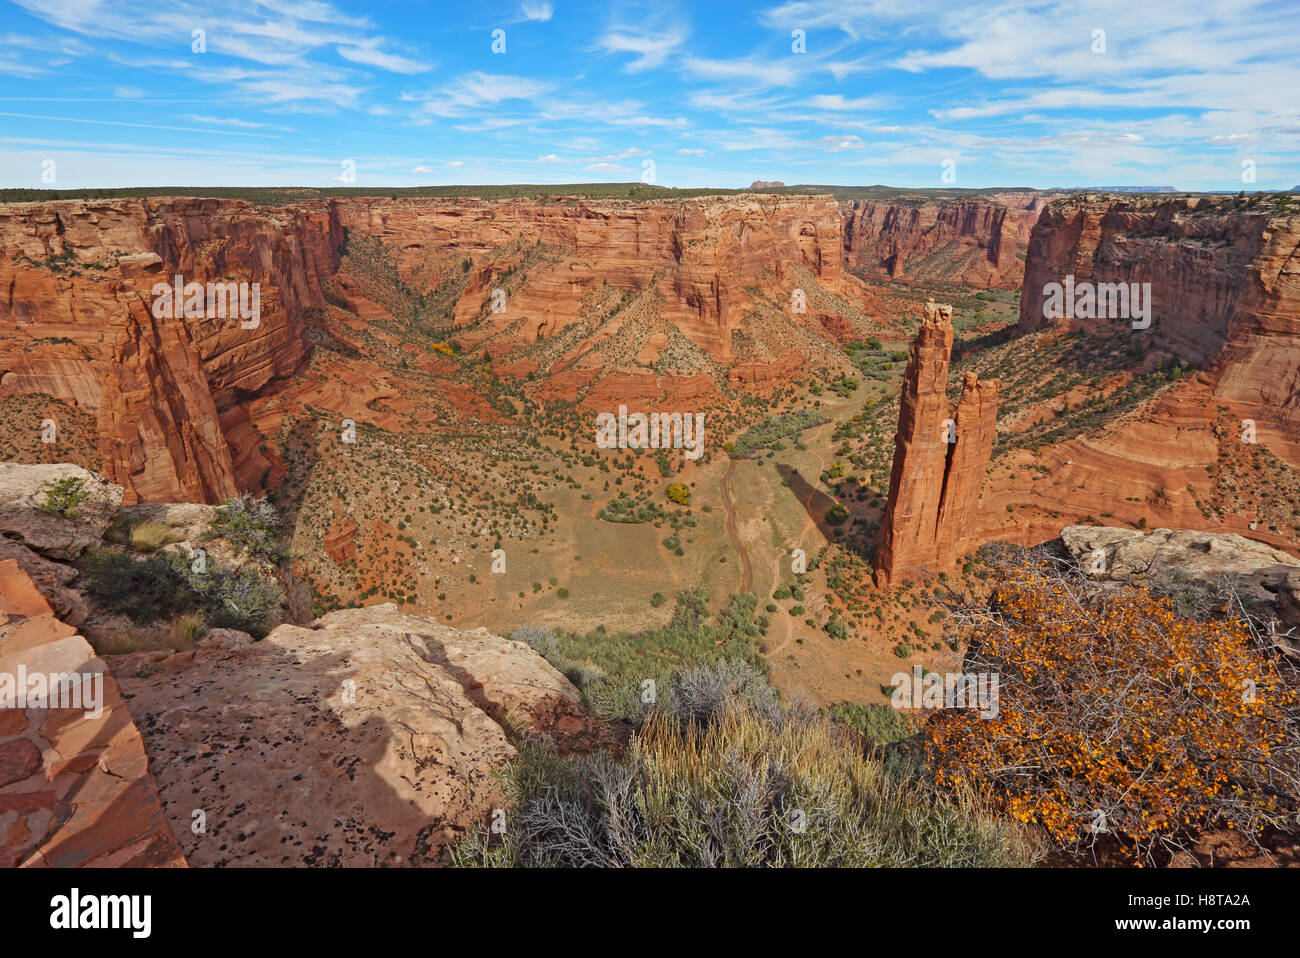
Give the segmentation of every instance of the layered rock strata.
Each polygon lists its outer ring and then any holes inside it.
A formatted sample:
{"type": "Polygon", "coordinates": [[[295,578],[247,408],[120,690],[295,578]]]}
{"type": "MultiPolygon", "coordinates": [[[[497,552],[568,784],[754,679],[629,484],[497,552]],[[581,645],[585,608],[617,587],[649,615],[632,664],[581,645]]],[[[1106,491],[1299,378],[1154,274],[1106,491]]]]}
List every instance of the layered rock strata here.
{"type": "Polygon", "coordinates": [[[0,867],[183,867],[186,862],[162,810],[141,735],[128,712],[114,677],[75,628],[60,621],[30,578],[13,558],[0,561],[0,867]],[[40,690],[63,684],[65,698],[42,698],[40,690]]]}
{"type": "Polygon", "coordinates": [[[930,304],[912,349],[902,388],[896,445],[887,503],[883,514],[875,564],[876,581],[883,586],[912,574],[946,572],[969,547],[968,537],[974,531],[982,482],[990,458],[997,420],[998,380],[980,381],[972,371],[965,374],[962,393],[955,415],[950,415],[947,388],[950,357],[954,338],[951,307],[930,304]]]}

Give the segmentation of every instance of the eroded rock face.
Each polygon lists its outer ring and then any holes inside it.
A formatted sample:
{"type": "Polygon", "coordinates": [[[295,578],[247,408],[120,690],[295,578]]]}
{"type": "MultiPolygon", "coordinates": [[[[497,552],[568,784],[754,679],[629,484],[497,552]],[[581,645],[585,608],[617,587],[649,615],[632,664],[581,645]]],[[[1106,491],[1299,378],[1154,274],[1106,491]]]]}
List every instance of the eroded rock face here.
{"type": "Polygon", "coordinates": [[[0,535],[14,540],[51,559],[64,560],[74,559],[86,549],[99,543],[123,500],[123,488],[86,469],[70,464],[23,464],[0,461],[0,535]],[[40,507],[45,502],[48,484],[64,479],[79,479],[86,498],[75,509],[75,514],[70,518],[44,513],[40,507]]]}
{"type": "MultiPolygon", "coordinates": [[[[0,394],[48,395],[94,417],[92,444],[107,478],[125,487],[125,502],[216,502],[242,491],[261,491],[277,460],[270,443],[282,422],[278,396],[364,421],[391,414],[436,419],[381,367],[359,356],[302,383],[312,344],[327,336],[347,350],[350,336],[373,336],[373,321],[403,312],[395,288],[447,297],[459,347],[482,350],[499,376],[537,375],[541,392],[568,397],[594,383],[589,402],[605,406],[623,399],[718,398],[729,385],[765,392],[809,365],[844,368],[839,342],[867,334],[865,286],[843,271],[843,222],[833,197],[750,195],[670,201],[512,200],[315,200],[280,208],[185,196],[2,205],[0,213],[0,394]],[[155,318],[152,289],[178,275],[186,282],[259,284],[260,320],[251,330],[232,318],[155,318]],[[377,239],[392,256],[395,276],[339,274],[346,234],[377,239]],[[328,327],[317,321],[340,301],[350,310],[328,327]],[[509,295],[505,313],[491,309],[498,288],[509,295]],[[791,303],[797,289],[808,298],[801,310],[772,306],[791,303]]],[[[462,386],[450,385],[445,396],[488,420],[496,413],[462,386]]],[[[437,372],[442,356],[413,355],[413,364],[437,372]]]]}
{"type": "Polygon", "coordinates": [[[998,380],[980,382],[974,373],[966,373],[956,416],[950,416],[946,391],[953,335],[951,306],[930,304],[914,344],[904,378],[889,495],[883,515],[875,565],[876,582],[886,585],[910,573],[947,571],[967,548],[978,510],[979,492],[991,454],[996,427],[998,380]]]}
{"type": "Polygon", "coordinates": [[[1176,354],[1207,366],[1214,397],[1257,421],[1261,438],[1296,446],[1293,424],[1300,416],[1300,277],[1293,255],[1300,238],[1300,215],[1269,207],[1228,209],[1221,200],[1205,198],[1153,200],[1088,195],[1073,201],[1058,201],[1043,212],[1029,245],[1019,324],[1026,332],[1050,324],[1092,330],[1114,330],[1117,321],[1101,318],[1045,319],[1043,287],[1072,274],[1076,283],[1151,283],[1151,327],[1144,333],[1176,354]]]}
{"type": "Polygon", "coordinates": [[[319,276],[335,268],[342,235],[328,205],[318,209],[255,209],[248,203],[208,198],[159,198],[0,205],[0,344],[0,393],[46,393],[96,415],[96,440],[107,478],[125,487],[128,502],[142,500],[215,502],[236,492],[241,480],[220,417],[299,370],[310,350],[303,332],[303,310],[323,304],[319,276]],[[156,319],[152,314],[152,287],[179,274],[188,282],[242,282],[260,285],[260,319],[255,329],[243,329],[238,319],[156,319]]]}
{"type": "Polygon", "coordinates": [[[1271,521],[1267,500],[1276,499],[1277,489],[1242,482],[1240,505],[1229,466],[1248,420],[1259,450],[1300,471],[1300,275],[1294,253],[1300,241],[1300,217],[1267,197],[1245,205],[1227,197],[1159,198],[1088,194],[1055,201],[1040,217],[1029,243],[1019,328],[1077,330],[1114,339],[1116,350],[1137,339],[1148,361],[1178,359],[1198,366],[1136,415],[1114,420],[1098,433],[1082,434],[1037,451],[1036,460],[1053,482],[1000,479],[986,491],[985,536],[1031,543],[1055,538],[1063,516],[1081,519],[1108,514],[1133,525],[1141,519],[1156,527],[1231,531],[1293,551],[1295,539],[1287,524],[1271,521]],[[1069,277],[1077,284],[1150,284],[1150,327],[1133,330],[1131,319],[1043,317],[1044,287],[1069,277]]]}
{"type": "Polygon", "coordinates": [[[607,733],[582,706],[572,685],[529,647],[480,630],[464,632],[400,613],[392,603],[331,613],[309,627],[281,626],[259,643],[210,634],[193,653],[168,657],[158,653],[138,653],[113,660],[125,690],[157,768],[164,805],[191,862],[197,865],[417,865],[438,863],[445,846],[487,818],[500,801],[493,773],[516,753],[504,726],[549,740],[563,750],[605,742],[607,733]],[[203,810],[207,833],[198,836],[189,831],[196,810],[203,810]]]}
{"type": "Polygon", "coordinates": [[[184,867],[185,861],[163,813],[141,737],[106,666],[74,628],[60,621],[15,559],[0,560],[0,867],[184,867]],[[31,703],[30,684],[19,693],[18,677],[74,675],[81,700],[66,699],[77,707],[47,707],[59,702],[31,703]]]}
{"type": "Polygon", "coordinates": [[[850,262],[895,278],[916,278],[1007,289],[1018,288],[1025,272],[1019,255],[1041,210],[1053,198],[1053,194],[1008,193],[979,197],[944,200],[855,200],[843,204],[845,223],[845,251],[850,262]]]}

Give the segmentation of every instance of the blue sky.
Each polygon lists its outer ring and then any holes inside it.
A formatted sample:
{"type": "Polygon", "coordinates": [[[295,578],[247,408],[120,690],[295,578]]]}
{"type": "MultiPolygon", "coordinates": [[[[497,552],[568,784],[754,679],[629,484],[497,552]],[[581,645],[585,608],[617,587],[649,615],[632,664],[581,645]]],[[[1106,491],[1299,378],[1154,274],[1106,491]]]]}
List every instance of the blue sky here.
{"type": "Polygon", "coordinates": [[[650,179],[664,186],[744,187],[756,179],[801,183],[941,187],[946,168],[958,187],[1166,184],[1186,190],[1289,189],[1300,180],[1300,3],[1248,0],[1208,2],[823,2],[674,4],[554,0],[380,3],[304,0],[169,2],[150,0],[18,0],[0,3],[0,187],[41,187],[43,170],[53,169],[56,187],[194,185],[412,186],[430,184],[553,183],[650,179]],[[1242,186],[1245,161],[1252,162],[1257,182],[1242,186]],[[493,51],[493,31],[504,31],[504,52],[493,51]]]}

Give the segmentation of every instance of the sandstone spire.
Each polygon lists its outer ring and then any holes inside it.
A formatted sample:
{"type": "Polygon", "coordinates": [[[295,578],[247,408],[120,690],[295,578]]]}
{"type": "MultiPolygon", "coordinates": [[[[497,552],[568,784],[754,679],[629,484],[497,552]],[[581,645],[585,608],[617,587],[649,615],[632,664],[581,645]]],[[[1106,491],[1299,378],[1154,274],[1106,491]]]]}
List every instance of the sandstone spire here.
{"type": "Polygon", "coordinates": [[[950,417],[946,390],[953,337],[951,306],[926,303],[926,315],[914,344],[903,383],[892,473],[876,557],[876,581],[883,585],[912,572],[939,572],[951,567],[963,552],[977,512],[979,491],[990,456],[996,425],[998,380],[980,382],[974,372],[965,373],[962,396],[955,415],[950,417]]]}

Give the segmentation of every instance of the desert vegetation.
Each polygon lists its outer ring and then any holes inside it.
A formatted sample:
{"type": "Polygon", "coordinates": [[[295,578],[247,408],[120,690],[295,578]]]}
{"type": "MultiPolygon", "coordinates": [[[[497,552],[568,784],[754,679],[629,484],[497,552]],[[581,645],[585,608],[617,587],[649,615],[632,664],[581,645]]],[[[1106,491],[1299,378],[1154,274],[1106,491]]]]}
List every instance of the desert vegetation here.
{"type": "Polygon", "coordinates": [[[957,613],[970,649],[965,670],[1000,676],[1000,717],[992,722],[964,709],[941,710],[926,725],[926,751],[939,783],[979,790],[1014,818],[1041,826],[1061,848],[1076,853],[1101,841],[1112,842],[1134,863],[1158,863],[1189,846],[1197,834],[1216,828],[1236,831],[1255,843],[1270,830],[1295,831],[1300,802],[1300,712],[1293,678],[1260,641],[1260,630],[1229,592],[1209,602],[1203,589],[1187,597],[1182,616],[1172,597],[1191,588],[1174,576],[1163,577],[1159,597],[1146,588],[1127,587],[1101,592],[1084,576],[1041,552],[1012,551],[998,561],[998,576],[987,610],[969,609],[957,613]]]}
{"type": "Polygon", "coordinates": [[[742,663],[723,661],[674,674],[663,686],[663,697],[639,719],[625,758],[602,755],[565,759],[528,743],[501,778],[509,805],[503,834],[481,828],[453,851],[452,863],[464,867],[730,867],[1011,866],[1031,864],[1036,854],[1031,838],[1013,823],[990,814],[968,796],[939,793],[921,777],[867,753],[861,739],[845,726],[807,708],[782,706],[759,672],[742,663]]]}

